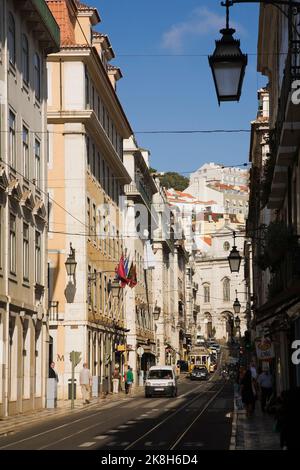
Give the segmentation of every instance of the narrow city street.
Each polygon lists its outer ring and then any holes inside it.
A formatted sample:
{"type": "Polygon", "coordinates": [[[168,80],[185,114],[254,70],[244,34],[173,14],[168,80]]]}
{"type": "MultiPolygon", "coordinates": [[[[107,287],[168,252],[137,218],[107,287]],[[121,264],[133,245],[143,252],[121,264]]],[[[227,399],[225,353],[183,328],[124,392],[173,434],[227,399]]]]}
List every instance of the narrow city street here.
{"type": "Polygon", "coordinates": [[[18,432],[0,438],[0,450],[142,450],[182,450],[229,449],[231,433],[233,402],[232,386],[220,380],[219,376],[213,377],[208,381],[202,382],[192,382],[184,376],[179,383],[178,397],[174,398],[158,397],[147,399],[143,396],[127,397],[121,396],[120,401],[105,404],[77,413],[76,417],[69,415],[63,418],[45,421],[18,432]]]}

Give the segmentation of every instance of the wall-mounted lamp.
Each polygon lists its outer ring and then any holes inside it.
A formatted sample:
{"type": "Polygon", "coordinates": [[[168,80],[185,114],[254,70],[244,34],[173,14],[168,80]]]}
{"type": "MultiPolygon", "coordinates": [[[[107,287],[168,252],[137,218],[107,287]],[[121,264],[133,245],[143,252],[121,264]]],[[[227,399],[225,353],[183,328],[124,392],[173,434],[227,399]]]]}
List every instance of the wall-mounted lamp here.
{"type": "Polygon", "coordinates": [[[75,250],[76,249],[72,248],[72,243],[70,243],[70,252],[67,259],[65,263],[66,270],[69,277],[73,277],[74,279],[77,263],[75,257],[75,250]]]}

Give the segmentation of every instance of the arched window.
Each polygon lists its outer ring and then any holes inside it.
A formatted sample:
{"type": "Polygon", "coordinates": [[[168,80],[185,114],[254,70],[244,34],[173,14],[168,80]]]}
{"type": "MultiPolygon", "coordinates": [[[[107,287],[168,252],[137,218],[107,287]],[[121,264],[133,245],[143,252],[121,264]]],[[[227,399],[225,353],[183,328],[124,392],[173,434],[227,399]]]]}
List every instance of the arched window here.
{"type": "Polygon", "coordinates": [[[227,278],[226,277],[223,281],[223,299],[225,302],[229,302],[230,300],[230,280],[227,278]]]}
{"type": "Polygon", "coordinates": [[[203,285],[204,295],[204,303],[209,303],[210,301],[210,288],[209,284],[205,284],[203,285]]]}
{"type": "Polygon", "coordinates": [[[36,52],[34,55],[34,82],[35,96],[38,101],[40,100],[41,96],[41,63],[39,55],[36,52]]]}
{"type": "Polygon", "coordinates": [[[13,15],[9,12],[8,19],[8,42],[9,62],[14,65],[15,65],[16,59],[16,54],[15,33],[15,21],[13,15]]]}
{"type": "Polygon", "coordinates": [[[29,81],[29,51],[28,40],[25,34],[22,34],[22,70],[23,80],[27,85],[29,81]]]}

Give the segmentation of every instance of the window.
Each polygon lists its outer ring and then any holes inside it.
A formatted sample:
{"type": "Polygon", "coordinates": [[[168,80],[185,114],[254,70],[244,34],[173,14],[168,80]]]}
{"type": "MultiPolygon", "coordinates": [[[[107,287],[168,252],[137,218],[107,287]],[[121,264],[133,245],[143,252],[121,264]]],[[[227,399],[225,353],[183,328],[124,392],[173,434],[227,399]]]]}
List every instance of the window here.
{"type": "Polygon", "coordinates": [[[36,52],[34,55],[34,84],[35,96],[38,101],[40,101],[41,97],[41,63],[39,55],[36,52]]]}
{"type": "Polygon", "coordinates": [[[230,280],[227,278],[225,278],[223,282],[223,299],[225,302],[229,302],[230,300],[230,280]]]}
{"type": "Polygon", "coordinates": [[[103,282],[102,278],[102,274],[100,271],[99,276],[99,289],[100,305],[100,310],[103,311],[103,293],[102,282],[103,282]]]}
{"type": "Polygon", "coordinates": [[[95,90],[93,84],[92,87],[92,108],[95,112],[95,90]]]}
{"type": "Polygon", "coordinates": [[[210,301],[210,286],[208,285],[204,285],[204,303],[209,303],[210,301]]]}
{"type": "Polygon", "coordinates": [[[99,110],[101,110],[100,106],[101,106],[100,102],[100,98],[98,95],[97,102],[97,116],[100,123],[100,115],[101,111],[99,110]]]}
{"type": "Polygon", "coordinates": [[[90,140],[88,136],[86,138],[86,149],[87,165],[89,169],[90,166],[90,140]]]}
{"type": "Polygon", "coordinates": [[[93,143],[92,150],[92,173],[95,177],[96,169],[96,155],[95,146],[93,143]]]}
{"type": "Polygon", "coordinates": [[[29,280],[29,228],[28,224],[24,223],[23,224],[23,279],[27,281],[29,280]]]}
{"type": "Polygon", "coordinates": [[[102,159],[102,186],[105,192],[106,192],[106,168],[104,159],[102,159]]]}
{"type": "Polygon", "coordinates": [[[227,241],[225,241],[223,245],[224,252],[225,251],[229,251],[230,247],[230,243],[227,241]]]}
{"type": "Polygon", "coordinates": [[[35,234],[35,274],[36,282],[37,284],[41,284],[41,265],[42,267],[41,260],[41,236],[40,232],[36,231],[35,234]]]}
{"type": "Polygon", "coordinates": [[[90,200],[91,199],[87,198],[87,218],[89,230],[90,233],[91,224],[90,213],[90,200]]]}
{"type": "Polygon", "coordinates": [[[16,219],[15,215],[11,214],[10,215],[10,271],[12,274],[16,274],[16,219]]]}
{"type": "Polygon", "coordinates": [[[92,223],[92,229],[94,237],[96,237],[96,206],[97,205],[93,204],[93,209],[92,220],[93,218],[92,223]]]}
{"type": "Polygon", "coordinates": [[[90,96],[89,89],[90,85],[89,82],[89,78],[86,66],[85,68],[85,99],[86,109],[89,109],[90,107],[90,96]]]}
{"type": "Polygon", "coordinates": [[[107,311],[107,307],[106,303],[107,299],[107,278],[105,274],[104,277],[104,295],[103,304],[104,308],[103,309],[106,315],[108,313],[107,311]]]}
{"type": "Polygon", "coordinates": [[[13,65],[15,65],[16,59],[16,53],[15,32],[15,21],[13,15],[9,12],[8,19],[8,44],[9,62],[13,65]]]}
{"type": "Polygon", "coordinates": [[[97,306],[97,271],[98,270],[94,269],[93,278],[93,309],[96,310],[97,306]]]}
{"type": "Polygon", "coordinates": [[[99,152],[98,151],[97,158],[97,168],[98,166],[97,175],[97,179],[100,184],[101,182],[101,156],[99,152]]]}
{"type": "Polygon", "coordinates": [[[24,126],[23,127],[22,137],[23,155],[23,169],[24,177],[27,179],[29,179],[29,133],[28,129],[24,126]]]}
{"type": "Polygon", "coordinates": [[[106,170],[106,175],[105,190],[108,195],[109,195],[110,188],[109,184],[110,186],[109,177],[109,168],[107,165],[106,170]]]}
{"type": "Polygon", "coordinates": [[[39,187],[41,184],[40,178],[41,174],[40,161],[40,144],[39,140],[35,139],[35,177],[36,185],[39,187]]]}
{"type": "Polygon", "coordinates": [[[28,40],[25,34],[22,34],[22,72],[23,80],[27,85],[29,82],[29,51],[28,40]]]}
{"type": "Polygon", "coordinates": [[[15,118],[15,114],[11,111],[9,111],[9,162],[12,167],[16,167],[16,138],[15,131],[16,133],[15,124],[16,119],[15,118]]]}

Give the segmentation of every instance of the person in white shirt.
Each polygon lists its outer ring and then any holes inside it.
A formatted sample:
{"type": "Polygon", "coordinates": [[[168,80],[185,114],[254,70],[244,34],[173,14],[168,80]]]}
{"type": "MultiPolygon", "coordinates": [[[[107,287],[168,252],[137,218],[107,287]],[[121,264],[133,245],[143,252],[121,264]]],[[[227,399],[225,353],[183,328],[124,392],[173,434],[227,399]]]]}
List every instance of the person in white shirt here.
{"type": "Polygon", "coordinates": [[[261,406],[262,412],[265,412],[266,403],[270,398],[272,394],[273,384],[272,376],[268,370],[263,370],[258,377],[258,383],[260,388],[261,394],[261,406]]]}
{"type": "Polygon", "coordinates": [[[83,363],[83,368],[80,373],[80,381],[81,389],[82,393],[83,403],[86,404],[90,403],[89,399],[90,397],[90,388],[92,381],[92,376],[87,363],[83,363]]]}

